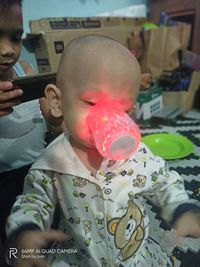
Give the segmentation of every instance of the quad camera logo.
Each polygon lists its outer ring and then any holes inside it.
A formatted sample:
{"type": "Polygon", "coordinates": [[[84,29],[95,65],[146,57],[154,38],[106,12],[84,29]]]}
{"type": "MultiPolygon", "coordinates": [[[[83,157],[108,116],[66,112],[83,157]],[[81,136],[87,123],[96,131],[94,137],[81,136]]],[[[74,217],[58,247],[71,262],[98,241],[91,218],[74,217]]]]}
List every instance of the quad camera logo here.
{"type": "MultiPolygon", "coordinates": [[[[59,253],[57,254],[72,253],[78,253],[76,249],[70,248],[66,249],[60,248],[56,249],[22,249],[20,255],[20,257],[25,258],[41,258],[45,257],[45,254],[52,254],[59,253]]],[[[16,248],[9,248],[8,258],[11,259],[17,259],[19,255],[18,253],[18,249],[16,248]]]]}

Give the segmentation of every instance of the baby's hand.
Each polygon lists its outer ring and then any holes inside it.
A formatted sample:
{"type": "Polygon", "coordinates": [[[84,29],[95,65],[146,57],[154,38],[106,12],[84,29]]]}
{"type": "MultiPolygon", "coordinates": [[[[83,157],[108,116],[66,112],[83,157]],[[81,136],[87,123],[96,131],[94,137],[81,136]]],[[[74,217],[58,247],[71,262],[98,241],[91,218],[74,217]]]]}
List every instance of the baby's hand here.
{"type": "Polygon", "coordinates": [[[17,259],[13,259],[12,266],[15,267],[48,267],[48,265],[45,259],[41,257],[35,257],[39,255],[37,254],[31,253],[26,255],[30,255],[32,257],[25,258],[20,255],[23,250],[27,250],[29,249],[35,251],[33,250],[44,248],[48,246],[50,242],[67,240],[68,238],[65,234],[59,231],[55,230],[51,230],[43,232],[41,231],[37,231],[33,230],[35,231],[27,231],[21,234],[18,239],[17,246],[18,252],[17,259]]]}
{"type": "Polygon", "coordinates": [[[181,217],[176,220],[173,226],[173,227],[176,231],[176,238],[178,239],[182,237],[187,236],[195,238],[200,238],[200,212],[188,211],[189,212],[185,212],[181,217]]]}

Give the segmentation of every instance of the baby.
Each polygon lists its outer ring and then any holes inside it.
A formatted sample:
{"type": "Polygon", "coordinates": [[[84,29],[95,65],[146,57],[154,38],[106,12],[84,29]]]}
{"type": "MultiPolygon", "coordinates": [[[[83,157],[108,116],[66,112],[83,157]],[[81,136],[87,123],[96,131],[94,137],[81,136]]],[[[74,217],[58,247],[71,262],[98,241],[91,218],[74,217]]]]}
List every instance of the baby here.
{"type": "Polygon", "coordinates": [[[77,37],[67,45],[61,58],[58,70],[56,85],[49,84],[46,89],[46,95],[53,115],[59,118],[62,114],[67,131],[54,140],[41,156],[32,166],[25,180],[23,195],[19,196],[13,207],[7,223],[8,241],[10,247],[19,249],[17,258],[10,256],[13,266],[42,266],[46,260],[50,266],[56,267],[79,266],[123,267],[128,266],[146,267],[153,266],[174,266],[171,258],[163,251],[159,245],[149,238],[149,221],[145,205],[145,197],[161,209],[163,219],[172,224],[179,236],[187,236],[200,237],[200,208],[188,196],[184,188],[183,179],[174,171],[170,171],[162,159],[154,156],[148,148],[140,141],[138,129],[127,114],[133,111],[140,84],[140,68],[135,58],[128,49],[116,41],[102,36],[87,36],[77,37]],[[56,205],[60,208],[59,230],[51,230],[52,219],[56,205]],[[34,257],[23,257],[23,250],[33,249],[34,257]],[[111,130],[105,142],[105,131],[111,130]],[[98,125],[98,114],[103,114],[98,125]],[[48,246],[51,241],[51,249],[42,249],[48,246]],[[120,136],[118,129],[122,132],[124,131],[124,136],[120,136]],[[37,253],[43,253],[39,258],[37,253]],[[106,124],[111,120],[112,124],[106,124]],[[112,141],[114,134],[116,139],[112,141]]]}

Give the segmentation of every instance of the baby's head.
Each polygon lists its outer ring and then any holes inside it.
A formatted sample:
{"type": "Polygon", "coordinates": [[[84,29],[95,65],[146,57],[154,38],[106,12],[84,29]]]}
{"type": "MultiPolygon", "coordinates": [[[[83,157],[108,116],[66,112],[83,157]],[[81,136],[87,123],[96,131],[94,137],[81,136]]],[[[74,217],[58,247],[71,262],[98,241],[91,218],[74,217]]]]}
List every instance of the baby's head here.
{"type": "Polygon", "coordinates": [[[73,138],[81,144],[90,147],[94,147],[94,142],[90,127],[88,125],[88,115],[94,106],[105,103],[111,106],[120,107],[120,110],[127,112],[133,110],[140,84],[140,68],[136,59],[129,50],[117,41],[101,36],[88,35],[76,38],[69,43],[65,49],[61,58],[57,74],[57,82],[56,86],[49,86],[46,91],[53,114],[58,117],[62,114],[64,118],[64,122],[67,129],[73,138]]]}
{"type": "Polygon", "coordinates": [[[21,6],[22,0],[0,0],[0,79],[5,80],[9,79],[12,74],[12,67],[18,59],[20,55],[22,40],[23,27],[22,10],[21,6]]]}

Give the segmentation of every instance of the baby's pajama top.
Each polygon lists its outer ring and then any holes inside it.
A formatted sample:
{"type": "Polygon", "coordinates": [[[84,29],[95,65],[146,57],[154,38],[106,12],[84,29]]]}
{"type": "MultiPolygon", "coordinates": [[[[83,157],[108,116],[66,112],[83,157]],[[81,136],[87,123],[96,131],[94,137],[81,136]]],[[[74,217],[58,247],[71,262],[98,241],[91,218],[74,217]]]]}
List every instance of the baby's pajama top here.
{"type": "Polygon", "coordinates": [[[53,243],[52,248],[54,253],[47,253],[48,261],[52,267],[84,266],[91,267],[142,267],[173,266],[171,259],[156,242],[149,238],[149,220],[145,204],[145,198],[160,208],[163,219],[170,222],[176,209],[179,205],[190,201],[184,188],[183,179],[174,171],[169,171],[165,162],[159,157],[155,157],[142,142],[137,151],[131,158],[121,161],[115,161],[104,159],[96,175],[92,175],[76,155],[69,142],[67,134],[62,134],[52,142],[37,161],[33,165],[25,180],[24,193],[17,198],[7,224],[7,233],[11,233],[22,225],[30,222],[35,224],[43,230],[47,230],[51,228],[55,208],[58,204],[60,214],[59,229],[71,237],[69,241],[53,243]]]}

